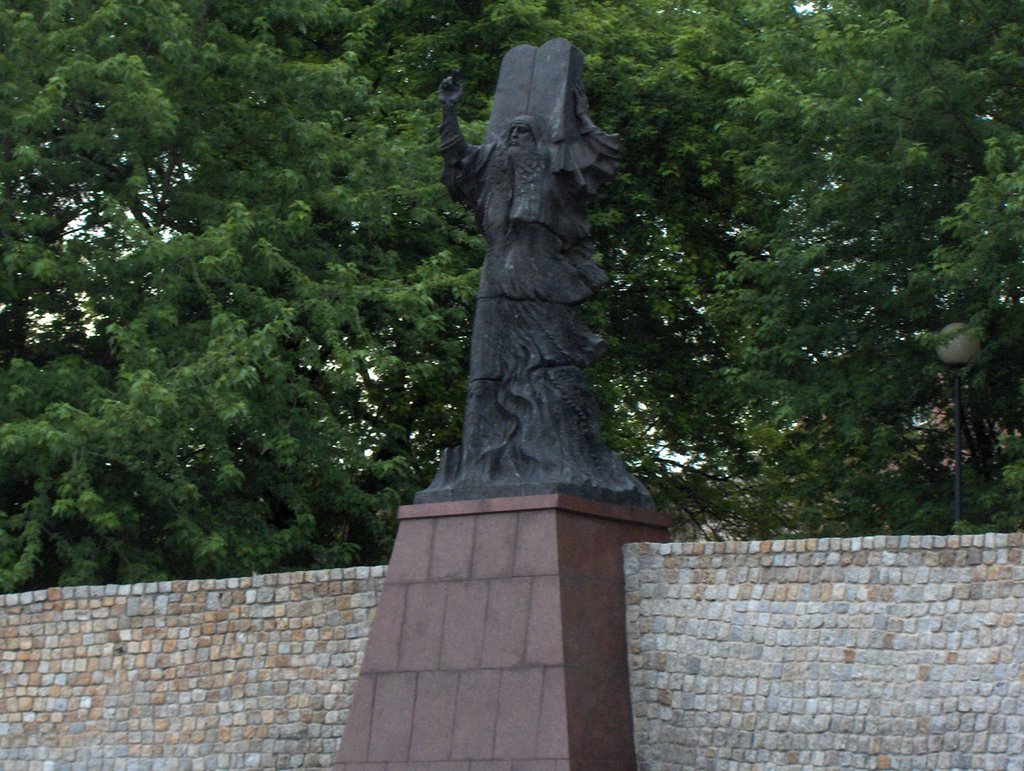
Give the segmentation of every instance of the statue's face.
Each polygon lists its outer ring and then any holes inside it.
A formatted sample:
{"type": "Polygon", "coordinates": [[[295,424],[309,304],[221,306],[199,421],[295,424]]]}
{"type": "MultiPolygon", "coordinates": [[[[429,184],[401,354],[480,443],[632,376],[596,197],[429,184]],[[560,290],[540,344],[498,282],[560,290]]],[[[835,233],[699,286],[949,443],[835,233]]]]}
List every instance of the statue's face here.
{"type": "Polygon", "coordinates": [[[511,147],[522,147],[531,149],[536,147],[536,140],[529,125],[523,122],[513,122],[509,127],[507,139],[507,144],[511,147]]]}

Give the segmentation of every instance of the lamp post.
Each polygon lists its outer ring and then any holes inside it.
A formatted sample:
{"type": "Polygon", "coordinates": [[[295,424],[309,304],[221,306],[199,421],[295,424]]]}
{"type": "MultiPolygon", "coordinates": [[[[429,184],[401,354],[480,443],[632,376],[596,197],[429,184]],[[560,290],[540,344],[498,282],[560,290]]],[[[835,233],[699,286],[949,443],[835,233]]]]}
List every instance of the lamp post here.
{"type": "Polygon", "coordinates": [[[962,459],[961,436],[961,369],[976,355],[980,348],[980,342],[966,331],[968,325],[958,322],[946,325],[940,332],[943,340],[936,348],[936,352],[942,362],[953,369],[954,433],[954,525],[961,520],[962,510],[962,486],[961,467],[962,459]]]}

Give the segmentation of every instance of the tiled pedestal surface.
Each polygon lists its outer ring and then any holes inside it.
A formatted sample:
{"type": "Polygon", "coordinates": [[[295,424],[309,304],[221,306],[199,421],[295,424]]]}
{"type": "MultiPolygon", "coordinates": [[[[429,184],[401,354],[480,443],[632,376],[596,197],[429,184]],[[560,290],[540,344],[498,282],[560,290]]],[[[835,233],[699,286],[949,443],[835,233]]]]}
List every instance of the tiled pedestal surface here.
{"type": "Polygon", "coordinates": [[[627,662],[621,546],[628,542],[666,541],[668,519],[663,514],[560,495],[410,505],[400,509],[398,535],[334,771],[627,771],[635,769],[627,662]]]}

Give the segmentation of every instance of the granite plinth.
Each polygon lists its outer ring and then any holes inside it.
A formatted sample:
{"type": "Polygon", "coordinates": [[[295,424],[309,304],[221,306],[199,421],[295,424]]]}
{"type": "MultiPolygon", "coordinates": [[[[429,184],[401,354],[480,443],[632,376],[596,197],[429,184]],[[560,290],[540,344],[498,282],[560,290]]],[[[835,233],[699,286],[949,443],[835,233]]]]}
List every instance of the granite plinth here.
{"type": "Polygon", "coordinates": [[[621,546],[630,541],[666,541],[668,519],[661,513],[561,495],[410,505],[399,510],[399,532],[334,771],[536,771],[635,770],[627,660],[621,546]]]}

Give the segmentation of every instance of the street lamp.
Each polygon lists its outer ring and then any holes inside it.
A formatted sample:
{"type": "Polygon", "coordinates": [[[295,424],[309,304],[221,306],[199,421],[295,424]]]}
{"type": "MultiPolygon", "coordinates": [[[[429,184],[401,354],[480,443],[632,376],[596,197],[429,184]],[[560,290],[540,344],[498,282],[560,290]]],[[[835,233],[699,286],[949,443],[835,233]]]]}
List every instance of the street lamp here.
{"type": "Polygon", "coordinates": [[[942,362],[953,369],[954,431],[955,440],[954,453],[955,476],[954,481],[954,524],[961,520],[962,506],[962,489],[961,466],[962,459],[961,438],[961,369],[979,352],[980,344],[976,337],[968,333],[966,324],[957,322],[946,325],[940,332],[943,342],[936,347],[936,352],[942,362]]]}

